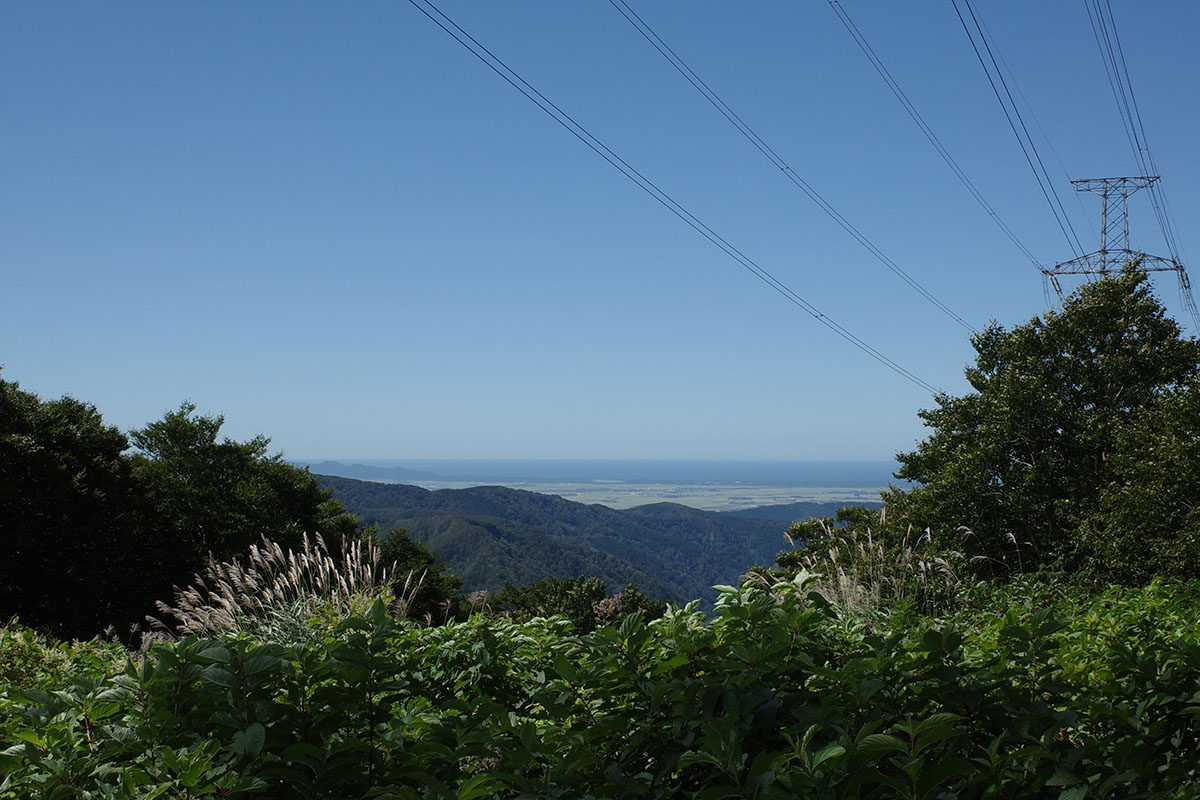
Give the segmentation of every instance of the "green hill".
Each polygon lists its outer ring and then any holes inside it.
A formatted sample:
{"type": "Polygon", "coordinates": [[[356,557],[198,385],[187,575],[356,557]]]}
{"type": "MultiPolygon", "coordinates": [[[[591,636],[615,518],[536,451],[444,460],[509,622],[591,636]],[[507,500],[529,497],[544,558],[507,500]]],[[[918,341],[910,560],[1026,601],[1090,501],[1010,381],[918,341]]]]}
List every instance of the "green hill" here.
{"type": "MultiPolygon", "coordinates": [[[[733,583],[750,564],[771,564],[777,552],[787,546],[782,535],[790,519],[781,510],[761,514],[703,511],[669,502],[621,510],[569,501],[560,497],[497,486],[432,491],[409,485],[376,483],[332,476],[318,476],[349,511],[384,530],[399,526],[443,558],[450,570],[463,577],[466,590],[497,589],[506,581],[521,583],[548,576],[596,575],[616,589],[632,579],[649,594],[677,601],[708,597],[714,584],[733,583]]],[[[813,514],[833,513],[825,504],[814,504],[813,514]]]]}
{"type": "Polygon", "coordinates": [[[821,517],[833,517],[839,508],[849,505],[855,505],[873,508],[881,508],[883,503],[809,502],[798,502],[794,503],[770,505],[732,511],[721,512],[739,517],[781,521],[785,527],[792,522],[821,517]]]}

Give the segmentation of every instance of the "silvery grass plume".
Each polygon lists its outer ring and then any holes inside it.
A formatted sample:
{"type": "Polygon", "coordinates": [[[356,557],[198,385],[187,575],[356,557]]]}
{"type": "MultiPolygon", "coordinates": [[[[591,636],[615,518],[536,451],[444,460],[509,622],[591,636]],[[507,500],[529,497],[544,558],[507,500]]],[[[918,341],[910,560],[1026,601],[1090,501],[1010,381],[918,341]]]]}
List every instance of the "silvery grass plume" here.
{"type": "Polygon", "coordinates": [[[910,527],[898,541],[891,541],[869,529],[837,529],[821,523],[823,535],[806,545],[798,563],[800,567],[820,576],[815,589],[839,610],[852,616],[910,601],[923,613],[931,614],[944,610],[953,603],[963,585],[960,573],[966,562],[963,553],[936,547],[930,531],[916,532],[910,527]]]}
{"type": "Polygon", "coordinates": [[[265,537],[260,544],[251,546],[247,566],[238,561],[218,562],[210,556],[204,576],[196,575],[194,585],[176,591],[175,604],[155,603],[161,614],[172,622],[149,617],[152,626],[163,631],[173,630],[180,635],[243,632],[267,641],[286,642],[318,638],[345,618],[365,615],[376,599],[384,602],[395,616],[405,618],[425,576],[409,572],[401,583],[395,578],[396,563],[381,565],[378,545],[371,539],[342,543],[340,558],[332,557],[321,535],[304,535],[300,551],[286,550],[265,537]]]}

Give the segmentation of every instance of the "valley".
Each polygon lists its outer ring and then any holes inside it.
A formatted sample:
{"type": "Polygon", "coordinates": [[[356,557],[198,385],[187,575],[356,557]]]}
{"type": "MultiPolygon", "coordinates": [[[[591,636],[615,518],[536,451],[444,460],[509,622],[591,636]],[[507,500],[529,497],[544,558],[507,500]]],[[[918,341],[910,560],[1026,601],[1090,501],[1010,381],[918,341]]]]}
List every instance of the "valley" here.
{"type": "MultiPolygon", "coordinates": [[[[321,485],[364,523],[377,526],[381,534],[400,528],[439,556],[450,571],[463,578],[465,591],[496,591],[506,583],[520,584],[546,577],[596,576],[614,591],[632,581],[654,598],[684,603],[690,599],[710,600],[713,585],[734,583],[750,565],[771,565],[776,554],[789,546],[783,534],[791,522],[818,516],[832,516],[844,502],[796,502],[722,511],[707,510],[676,502],[644,502],[633,507],[616,508],[596,502],[583,503],[554,494],[500,486],[429,489],[412,485],[317,475],[321,485]]],[[[719,497],[716,486],[709,498],[719,497]]]]}

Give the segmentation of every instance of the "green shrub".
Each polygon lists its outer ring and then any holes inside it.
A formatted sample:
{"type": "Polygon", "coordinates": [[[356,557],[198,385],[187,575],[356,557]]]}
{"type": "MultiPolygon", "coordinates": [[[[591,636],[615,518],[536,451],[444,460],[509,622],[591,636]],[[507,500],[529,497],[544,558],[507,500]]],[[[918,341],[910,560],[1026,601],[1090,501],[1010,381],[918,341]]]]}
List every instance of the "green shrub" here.
{"type": "Polygon", "coordinates": [[[126,656],[124,649],[118,645],[95,640],[87,642],[58,642],[43,634],[21,625],[15,619],[0,628],[0,689],[17,690],[38,686],[53,686],[62,683],[71,672],[80,669],[91,672],[106,673],[118,672],[126,656]]]}
{"type": "Polygon", "coordinates": [[[793,580],[722,587],[710,619],[693,606],[671,609],[649,624],[637,614],[580,636],[561,617],[517,623],[480,617],[432,628],[393,618],[381,601],[320,637],[286,645],[256,641],[244,635],[192,636],[156,647],[115,677],[87,665],[50,689],[15,691],[0,730],[0,797],[222,797],[795,798],[1058,798],[1185,798],[1193,796],[1200,756],[1195,720],[1200,713],[1200,649],[1193,586],[1156,585],[1133,597],[1032,587],[1036,600],[1002,615],[963,609],[952,625],[880,626],[849,643],[827,635],[834,611],[814,592],[814,577],[801,571],[793,580]],[[1080,612],[1062,616],[1074,597],[1080,612]],[[1160,615],[1166,626],[1145,625],[1160,615]]]}
{"type": "Polygon", "coordinates": [[[617,623],[631,613],[637,613],[646,621],[660,617],[667,607],[665,603],[651,599],[631,580],[622,591],[609,596],[605,582],[599,578],[582,576],[567,578],[560,578],[551,576],[521,585],[507,583],[497,592],[478,595],[473,598],[473,603],[493,614],[498,614],[515,621],[524,621],[535,618],[559,615],[570,621],[576,633],[588,633],[603,625],[617,623]]]}

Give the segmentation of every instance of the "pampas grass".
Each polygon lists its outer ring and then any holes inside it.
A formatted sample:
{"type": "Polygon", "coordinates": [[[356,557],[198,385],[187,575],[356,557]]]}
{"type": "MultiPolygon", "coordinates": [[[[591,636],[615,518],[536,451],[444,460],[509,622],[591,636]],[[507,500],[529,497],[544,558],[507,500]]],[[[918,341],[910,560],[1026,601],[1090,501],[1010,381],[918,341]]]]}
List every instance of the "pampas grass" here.
{"type": "Polygon", "coordinates": [[[216,635],[239,631],[265,641],[288,642],[318,638],[345,618],[365,615],[376,600],[383,601],[394,616],[405,618],[425,576],[409,572],[401,582],[395,577],[396,564],[382,565],[379,549],[373,539],[343,542],[338,559],[331,555],[321,535],[304,535],[299,551],[287,550],[264,537],[261,544],[251,546],[246,565],[239,561],[218,562],[210,557],[204,576],[196,575],[194,585],[176,591],[174,606],[158,601],[157,607],[167,622],[150,617],[153,627],[181,635],[197,634],[216,635]]]}
{"type": "MultiPolygon", "coordinates": [[[[936,547],[930,531],[915,532],[911,527],[897,539],[867,527],[835,528],[823,521],[819,524],[823,534],[804,544],[793,564],[821,577],[814,588],[839,610],[851,616],[911,603],[921,614],[932,615],[948,610],[961,592],[966,558],[962,552],[936,547]]],[[[879,531],[887,530],[881,513],[879,531]]]]}

